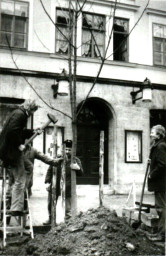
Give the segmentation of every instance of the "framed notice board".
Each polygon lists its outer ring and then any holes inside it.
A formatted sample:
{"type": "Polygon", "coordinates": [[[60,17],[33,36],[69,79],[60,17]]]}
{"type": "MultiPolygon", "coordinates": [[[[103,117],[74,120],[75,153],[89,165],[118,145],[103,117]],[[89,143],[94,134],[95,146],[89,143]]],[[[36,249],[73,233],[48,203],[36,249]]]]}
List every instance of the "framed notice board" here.
{"type": "Polygon", "coordinates": [[[142,163],[142,131],[125,130],[125,162],[128,163],[142,163]]]}

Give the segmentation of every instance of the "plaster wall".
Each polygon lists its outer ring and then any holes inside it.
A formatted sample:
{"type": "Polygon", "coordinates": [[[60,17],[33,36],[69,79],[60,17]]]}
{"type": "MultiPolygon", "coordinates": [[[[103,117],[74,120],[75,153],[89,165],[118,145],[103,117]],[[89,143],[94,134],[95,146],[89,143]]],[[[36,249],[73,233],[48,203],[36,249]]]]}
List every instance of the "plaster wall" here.
{"type": "MultiPolygon", "coordinates": [[[[109,78],[114,79],[136,81],[143,82],[146,77],[150,78],[151,82],[158,84],[166,84],[165,68],[161,67],[156,67],[145,65],[134,64],[128,63],[122,63],[111,61],[106,61],[104,65],[100,74],[100,78],[109,78]]],[[[17,66],[20,70],[49,72],[52,73],[61,73],[63,69],[68,70],[68,64],[65,59],[52,56],[46,54],[24,53],[16,51],[12,54],[17,66]]],[[[90,60],[83,58],[78,58],[77,70],[77,74],[84,76],[96,77],[101,63],[97,60],[90,60]]],[[[15,69],[16,67],[12,59],[12,55],[7,51],[3,49],[0,49],[0,57],[1,55],[0,63],[1,67],[15,69]]]]}
{"type": "MultiPolygon", "coordinates": [[[[166,95],[164,91],[157,91],[157,95],[154,91],[153,94],[153,103],[149,103],[137,102],[134,106],[131,102],[130,94],[131,88],[127,87],[125,89],[121,86],[101,85],[97,84],[89,97],[98,97],[106,101],[110,106],[110,111],[113,110],[115,114],[114,115],[114,120],[110,120],[115,124],[111,126],[109,126],[115,130],[110,129],[110,133],[109,135],[110,139],[109,148],[109,183],[112,189],[117,193],[127,193],[134,179],[139,190],[141,188],[144,175],[146,168],[147,161],[149,154],[149,146],[150,142],[149,138],[150,130],[150,115],[149,113],[150,109],[166,109],[164,101],[166,95]],[[125,163],[125,130],[135,130],[142,131],[142,163],[125,163]]],[[[78,101],[81,101],[87,93],[90,87],[90,84],[79,83],[79,90],[78,101]]]]}
{"type": "MultiPolygon", "coordinates": [[[[48,121],[47,113],[51,113],[55,115],[58,120],[57,125],[61,127],[65,127],[65,139],[71,139],[71,122],[69,118],[56,111],[51,109],[43,103],[28,84],[25,81],[21,76],[12,76],[0,75],[0,97],[10,97],[26,99],[30,98],[35,100],[41,106],[38,110],[34,115],[34,119],[33,128],[35,129],[40,127],[48,121]]],[[[71,115],[70,110],[69,101],[69,97],[65,97],[54,99],[53,96],[53,92],[51,88],[51,84],[53,83],[52,79],[45,79],[43,78],[41,79],[29,77],[27,79],[32,86],[49,105],[54,108],[60,110],[64,112],[70,116],[71,115]]],[[[45,192],[44,180],[48,165],[45,164],[38,160],[35,160],[34,175],[34,184],[33,189],[41,190],[41,193],[45,192]],[[42,180],[43,187],[39,187],[38,184],[42,180]]],[[[37,136],[34,141],[33,146],[40,151],[43,152],[43,134],[37,136]]]]}
{"type": "MultiPolygon", "coordinates": [[[[131,89],[130,87],[124,87],[116,85],[96,84],[89,97],[99,98],[105,101],[109,107],[113,117],[110,121],[109,130],[110,131],[109,138],[109,183],[111,187],[115,192],[122,193],[126,192],[133,181],[135,179],[137,185],[139,186],[142,182],[146,166],[146,161],[148,157],[149,147],[149,109],[166,109],[166,96],[165,91],[161,91],[157,90],[153,91],[153,103],[143,103],[140,101],[133,105],[132,105],[130,93],[131,89]],[[125,130],[141,130],[143,138],[142,137],[143,161],[144,162],[136,164],[130,163],[125,163],[125,130]]],[[[21,76],[13,76],[1,75],[0,78],[1,89],[0,94],[1,97],[30,98],[35,98],[41,107],[34,115],[34,128],[41,127],[47,120],[47,113],[49,112],[53,114],[57,117],[58,121],[57,125],[60,126],[65,127],[65,139],[72,139],[71,130],[71,119],[56,111],[51,109],[42,102],[32,89],[21,76]]],[[[28,77],[29,82],[40,95],[50,106],[63,112],[69,115],[71,115],[70,111],[69,96],[63,97],[58,96],[56,100],[53,97],[53,93],[51,87],[53,80],[51,79],[28,77]]],[[[38,179],[42,179],[44,185],[44,179],[47,166],[36,159],[34,175],[34,188],[38,179]]],[[[88,92],[91,87],[91,83],[87,83],[79,82],[77,86],[77,102],[78,104],[84,100],[88,92]]],[[[43,135],[39,135],[34,141],[34,147],[41,151],[43,150],[43,135]]]]}

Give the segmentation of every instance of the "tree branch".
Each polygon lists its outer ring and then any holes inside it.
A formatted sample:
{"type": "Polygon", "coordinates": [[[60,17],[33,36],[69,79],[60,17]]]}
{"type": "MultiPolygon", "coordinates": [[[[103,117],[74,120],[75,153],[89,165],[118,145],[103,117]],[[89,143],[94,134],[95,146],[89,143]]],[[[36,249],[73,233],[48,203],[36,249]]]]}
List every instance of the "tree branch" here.
{"type": "Polygon", "coordinates": [[[116,52],[117,52],[117,51],[121,46],[128,38],[134,29],[137,25],[141,19],[149,4],[150,0],[148,0],[146,5],[143,11],[137,21],[134,25],[130,32],[129,33],[124,40],[123,39],[119,46],[115,49],[116,50],[112,52],[106,59],[106,60],[110,57],[116,52]]]}
{"type": "Polygon", "coordinates": [[[9,43],[9,41],[7,36],[6,34],[6,38],[8,45],[8,46],[10,50],[12,60],[16,68],[20,73],[24,79],[29,85],[31,88],[40,99],[41,101],[51,109],[56,111],[70,118],[71,119],[72,119],[70,115],[69,117],[69,115],[65,113],[60,110],[56,109],[48,104],[39,94],[34,88],[23,73],[19,68],[15,60],[14,59],[13,52],[11,47],[9,43]]]}
{"type": "MultiPolygon", "coordinates": [[[[85,99],[82,103],[77,113],[77,118],[82,109],[86,101],[94,87],[100,74],[105,61],[106,60],[112,55],[115,51],[110,55],[106,58],[105,58],[108,48],[109,45],[108,43],[106,50],[105,55],[103,59],[97,75],[95,78],[95,79],[85,99]]],[[[144,9],[139,18],[131,30],[127,37],[128,38],[131,33],[134,29],[142,17],[145,11],[149,4],[150,0],[148,0],[146,5],[144,9]]],[[[115,12],[117,1],[118,0],[116,0],[114,10],[113,20],[115,17],[115,12]]],[[[111,33],[109,37],[109,43],[110,43],[111,38],[113,31],[113,26],[111,32],[111,33]]],[[[116,51],[126,39],[125,37],[125,40],[123,40],[121,44],[117,47],[116,51]]]]}
{"type": "MultiPolygon", "coordinates": [[[[77,118],[82,109],[86,101],[94,87],[99,77],[105,61],[107,59],[105,58],[107,53],[108,49],[111,39],[113,31],[113,26],[112,24],[112,29],[110,34],[109,37],[108,43],[104,54],[104,57],[102,58],[102,62],[101,62],[99,70],[96,77],[95,78],[93,83],[85,99],[82,103],[77,113],[77,118]]],[[[113,20],[114,20],[116,8],[117,2],[117,0],[116,0],[114,8],[113,20]]]]}
{"type": "MultiPolygon", "coordinates": [[[[43,0],[39,0],[43,8],[43,9],[48,17],[51,21],[53,24],[61,34],[66,40],[69,44],[70,43],[69,39],[66,37],[56,24],[52,19],[48,12],[47,11],[42,1],[43,0]]],[[[74,49],[74,45],[72,44],[71,45],[74,49]]]]}
{"type": "Polygon", "coordinates": [[[49,53],[50,51],[41,40],[38,35],[35,29],[34,30],[35,34],[40,43],[42,44],[44,48],[48,50],[49,53]]]}

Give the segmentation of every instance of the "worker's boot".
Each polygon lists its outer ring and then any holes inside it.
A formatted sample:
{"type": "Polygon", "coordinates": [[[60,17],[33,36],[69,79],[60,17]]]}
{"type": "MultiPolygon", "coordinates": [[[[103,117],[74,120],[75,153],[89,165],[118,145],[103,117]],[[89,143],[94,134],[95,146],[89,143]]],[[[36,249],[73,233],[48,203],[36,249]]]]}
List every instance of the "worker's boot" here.
{"type": "Polygon", "coordinates": [[[51,225],[51,217],[50,215],[47,221],[42,224],[44,225],[51,225]]]}

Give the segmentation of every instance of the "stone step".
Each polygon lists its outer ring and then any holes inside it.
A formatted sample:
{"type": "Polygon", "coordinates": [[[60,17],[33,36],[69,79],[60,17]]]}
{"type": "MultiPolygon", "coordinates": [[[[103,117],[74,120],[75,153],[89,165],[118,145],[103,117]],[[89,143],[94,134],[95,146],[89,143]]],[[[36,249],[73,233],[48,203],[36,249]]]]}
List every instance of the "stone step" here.
{"type": "Polygon", "coordinates": [[[141,220],[146,226],[151,227],[153,228],[157,226],[159,217],[157,217],[159,216],[151,213],[142,212],[141,215],[141,220]]]}
{"type": "MultiPolygon", "coordinates": [[[[149,212],[151,213],[146,213],[145,211],[141,211],[141,219],[142,223],[149,227],[153,228],[157,226],[158,220],[159,218],[157,214],[153,213],[149,212]]],[[[130,207],[126,208],[128,207],[122,209],[122,216],[126,219],[129,224],[131,224],[135,221],[138,220],[139,209],[138,208],[130,207]]]]}

